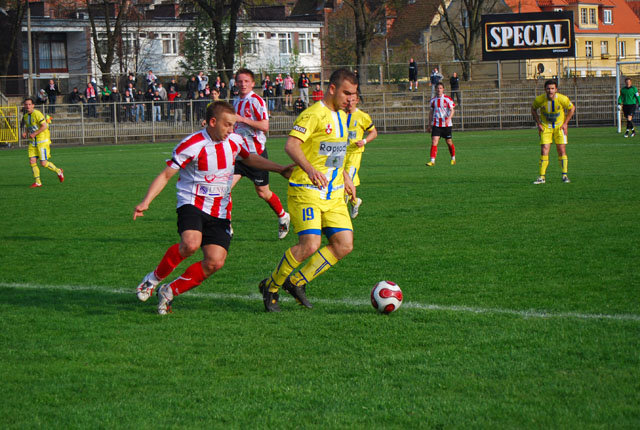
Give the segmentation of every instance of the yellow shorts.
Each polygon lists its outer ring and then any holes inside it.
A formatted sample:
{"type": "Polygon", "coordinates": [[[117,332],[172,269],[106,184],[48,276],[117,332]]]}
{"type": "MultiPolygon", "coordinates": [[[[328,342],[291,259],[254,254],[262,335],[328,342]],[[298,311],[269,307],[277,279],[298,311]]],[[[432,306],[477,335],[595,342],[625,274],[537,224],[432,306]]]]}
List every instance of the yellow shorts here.
{"type": "Polygon", "coordinates": [[[327,238],[337,232],[347,230],[352,231],[353,229],[350,216],[344,198],[344,194],[343,190],[335,194],[332,199],[328,200],[321,199],[317,190],[300,187],[296,187],[288,186],[288,209],[294,229],[297,234],[310,234],[321,235],[323,232],[327,238]]]}
{"type": "Polygon", "coordinates": [[[349,175],[353,182],[354,186],[359,186],[360,182],[358,173],[360,169],[361,161],[363,152],[351,153],[347,152],[346,157],[345,155],[344,169],[349,175]]]}
{"type": "Polygon", "coordinates": [[[50,142],[46,142],[42,143],[38,143],[35,147],[31,142],[28,146],[28,158],[34,157],[39,158],[41,161],[48,160],[51,155],[50,146],[50,142]]]}
{"type": "Polygon", "coordinates": [[[564,133],[561,126],[558,126],[554,128],[549,128],[545,127],[543,132],[540,135],[540,144],[543,145],[555,143],[556,144],[567,144],[567,137],[564,133]]]}

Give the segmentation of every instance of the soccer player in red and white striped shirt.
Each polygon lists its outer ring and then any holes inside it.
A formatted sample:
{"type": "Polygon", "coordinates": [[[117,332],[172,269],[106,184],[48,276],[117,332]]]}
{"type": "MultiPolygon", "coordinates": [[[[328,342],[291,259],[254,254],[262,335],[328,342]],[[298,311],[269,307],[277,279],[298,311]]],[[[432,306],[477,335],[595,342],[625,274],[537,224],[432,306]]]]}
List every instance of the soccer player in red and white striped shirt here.
{"type": "MultiPolygon", "coordinates": [[[[235,132],[243,136],[249,145],[250,152],[255,153],[263,157],[268,158],[266,147],[266,133],[269,129],[269,122],[268,109],[265,101],[259,96],[253,92],[255,81],[253,71],[246,69],[241,69],[236,72],[236,85],[239,91],[239,96],[233,102],[236,115],[235,132]]],[[[236,164],[233,186],[244,176],[254,181],[255,189],[259,197],[266,201],[278,217],[278,236],[281,240],[288,234],[290,223],[290,216],[284,209],[278,196],[269,189],[269,175],[267,171],[249,167],[241,161],[236,164]]]]}
{"type": "Polygon", "coordinates": [[[436,96],[430,100],[430,105],[431,109],[430,114],[428,130],[431,134],[432,138],[432,144],[430,152],[430,161],[425,164],[430,167],[435,165],[437,151],[437,147],[440,137],[444,137],[448,146],[451,157],[451,165],[456,165],[455,148],[452,138],[452,120],[455,110],[455,104],[452,99],[444,94],[444,86],[441,82],[436,85],[436,96]]]}
{"type": "Polygon", "coordinates": [[[171,158],[162,172],[152,182],[143,200],[135,207],[133,219],[142,216],[156,196],[160,193],[175,174],[180,172],[177,188],[178,231],[181,238],[180,242],[169,247],[156,269],[148,274],[137,288],[137,297],[144,302],[152,295],[156,286],[174,270],[182,261],[196,252],[198,248],[202,248],[204,259],[189,266],[183,274],[172,282],[161,286],[158,290],[158,314],[170,313],[173,298],[199,285],[208,277],[223,267],[231,240],[230,225],[232,204],[231,193],[236,158],[243,160],[247,166],[277,172],[288,178],[294,166],[284,167],[256,154],[250,152],[243,137],[233,132],[236,114],[232,106],[222,101],[217,101],[207,107],[206,115],[207,127],[187,137],[175,147],[171,158]]]}

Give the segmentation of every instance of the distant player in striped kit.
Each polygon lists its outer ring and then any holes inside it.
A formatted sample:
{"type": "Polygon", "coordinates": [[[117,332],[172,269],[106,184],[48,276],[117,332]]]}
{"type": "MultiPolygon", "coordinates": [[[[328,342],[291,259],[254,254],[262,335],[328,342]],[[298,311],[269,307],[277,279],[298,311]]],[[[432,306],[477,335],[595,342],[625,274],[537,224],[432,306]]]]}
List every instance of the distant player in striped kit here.
{"type": "Polygon", "coordinates": [[[437,147],[440,137],[444,137],[448,146],[451,157],[451,165],[456,165],[455,148],[452,138],[452,120],[455,110],[455,104],[452,99],[444,94],[444,86],[441,82],[436,85],[436,93],[435,97],[431,99],[430,104],[431,109],[430,113],[428,131],[431,132],[432,142],[430,153],[430,161],[425,164],[430,167],[434,166],[437,154],[437,147]]]}
{"type": "Polygon", "coordinates": [[[172,282],[161,286],[158,290],[158,314],[170,313],[173,298],[201,284],[204,280],[223,267],[231,240],[230,226],[232,203],[231,192],[236,158],[243,160],[248,166],[277,172],[288,178],[294,166],[284,167],[254,153],[250,153],[242,136],[234,133],[235,112],[232,106],[222,101],[218,101],[207,107],[206,113],[207,127],[187,137],[175,147],[171,158],[162,172],[152,182],[143,200],[135,207],[133,219],[142,216],[156,196],[160,193],[175,174],[180,172],[177,189],[178,232],[181,238],[180,242],[169,247],[156,269],[146,275],[137,288],[137,297],[145,302],[153,293],[157,285],[173,271],[182,261],[196,252],[198,248],[202,248],[204,259],[189,266],[184,273],[172,282]]]}
{"type": "MultiPolygon", "coordinates": [[[[239,96],[234,99],[233,103],[236,114],[235,132],[243,136],[247,142],[250,152],[255,153],[263,157],[268,158],[266,147],[266,133],[269,129],[269,118],[266,102],[259,96],[253,92],[255,81],[253,71],[246,69],[239,69],[236,74],[236,85],[239,91],[239,96]]],[[[236,164],[233,186],[244,176],[248,178],[254,183],[256,191],[259,197],[266,201],[278,217],[278,238],[283,239],[289,233],[290,216],[284,209],[278,196],[269,189],[269,175],[267,171],[249,167],[241,161],[236,164]]]]}

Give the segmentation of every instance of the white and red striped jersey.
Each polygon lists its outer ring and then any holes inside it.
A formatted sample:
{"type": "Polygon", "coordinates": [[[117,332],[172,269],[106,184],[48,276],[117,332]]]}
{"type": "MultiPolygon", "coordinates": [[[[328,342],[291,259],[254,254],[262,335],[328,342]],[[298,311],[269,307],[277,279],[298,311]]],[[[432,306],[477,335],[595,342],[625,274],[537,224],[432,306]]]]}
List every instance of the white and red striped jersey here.
{"type": "Polygon", "coordinates": [[[207,132],[205,128],[185,138],[174,148],[172,157],[166,164],[173,169],[180,169],[179,178],[176,186],[177,190],[177,207],[190,204],[214,217],[230,220],[232,207],[231,190],[236,158],[245,159],[250,155],[244,139],[239,135],[232,133],[223,141],[214,141],[207,132]]]}
{"type": "Polygon", "coordinates": [[[455,104],[451,98],[444,94],[439,97],[435,97],[431,99],[430,104],[433,114],[433,121],[432,125],[439,127],[452,127],[452,122],[450,116],[455,104]]]}
{"type": "MultiPolygon", "coordinates": [[[[246,97],[242,98],[238,97],[234,99],[233,104],[237,115],[257,121],[268,120],[268,109],[264,100],[252,91],[246,97]]],[[[255,153],[260,154],[264,151],[266,144],[266,136],[263,131],[255,129],[244,123],[236,123],[234,131],[244,137],[247,142],[248,147],[250,151],[255,153]]]]}

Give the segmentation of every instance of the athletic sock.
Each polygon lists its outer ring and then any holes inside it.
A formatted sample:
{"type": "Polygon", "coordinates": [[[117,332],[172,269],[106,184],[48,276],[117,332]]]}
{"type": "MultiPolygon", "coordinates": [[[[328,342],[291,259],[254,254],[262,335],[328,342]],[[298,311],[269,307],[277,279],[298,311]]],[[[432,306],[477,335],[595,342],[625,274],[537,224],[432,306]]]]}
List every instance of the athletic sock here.
{"type": "Polygon", "coordinates": [[[562,155],[564,156],[559,156],[558,159],[559,160],[562,173],[562,175],[567,175],[568,171],[568,159],[567,155],[562,155]]]}
{"type": "Polygon", "coordinates": [[[180,255],[179,250],[179,244],[175,244],[168,248],[168,249],[160,262],[154,272],[154,274],[159,281],[167,277],[185,258],[180,255]]]}
{"type": "Polygon", "coordinates": [[[284,211],[283,207],[279,198],[276,194],[272,192],[272,196],[271,197],[267,202],[275,213],[276,213],[279,218],[283,217],[284,216],[286,212],[284,211]]]}
{"type": "Polygon", "coordinates": [[[448,144],[449,151],[452,158],[453,159],[455,159],[455,147],[453,143],[452,142],[449,146],[448,144]]]}
{"type": "Polygon", "coordinates": [[[271,275],[271,276],[267,283],[270,292],[277,292],[279,288],[283,284],[286,279],[300,264],[294,257],[289,247],[285,252],[282,258],[277,266],[271,275]]]}
{"type": "Polygon", "coordinates": [[[301,286],[307,284],[333,266],[339,261],[326,246],[315,252],[305,266],[304,266],[296,273],[290,277],[292,283],[297,286],[301,286]]]}
{"type": "Polygon", "coordinates": [[[43,167],[45,167],[50,170],[56,173],[56,174],[59,173],[59,169],[52,163],[53,162],[47,161],[47,164],[43,167]]]}
{"type": "Polygon", "coordinates": [[[30,163],[33,172],[34,180],[35,178],[35,183],[40,184],[41,184],[40,175],[40,171],[38,166],[37,163],[30,163]]]}
{"type": "Polygon", "coordinates": [[[433,145],[431,146],[430,155],[431,161],[434,162],[436,158],[437,154],[437,145],[433,145]]]}
{"type": "Polygon", "coordinates": [[[202,268],[202,262],[200,261],[189,266],[185,272],[178,278],[169,284],[174,296],[181,294],[201,284],[206,278],[206,277],[202,268]]]}
{"type": "Polygon", "coordinates": [[[539,167],[540,165],[539,173],[540,171],[540,176],[546,176],[546,172],[549,162],[549,157],[545,155],[541,155],[540,160],[539,167]]]}

